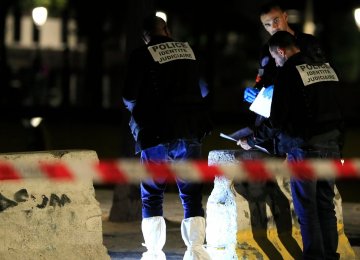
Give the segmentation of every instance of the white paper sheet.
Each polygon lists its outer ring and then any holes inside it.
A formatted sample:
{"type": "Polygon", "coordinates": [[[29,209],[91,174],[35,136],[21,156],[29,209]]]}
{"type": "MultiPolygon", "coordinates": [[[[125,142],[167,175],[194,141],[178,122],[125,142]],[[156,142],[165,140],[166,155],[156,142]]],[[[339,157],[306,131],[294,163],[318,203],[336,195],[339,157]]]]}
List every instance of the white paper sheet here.
{"type": "Polygon", "coordinates": [[[263,87],[260,91],[259,93],[252,104],[251,105],[249,109],[254,112],[258,114],[267,118],[271,117],[270,116],[271,107],[272,97],[270,98],[264,96],[264,94],[265,88],[263,87]]]}

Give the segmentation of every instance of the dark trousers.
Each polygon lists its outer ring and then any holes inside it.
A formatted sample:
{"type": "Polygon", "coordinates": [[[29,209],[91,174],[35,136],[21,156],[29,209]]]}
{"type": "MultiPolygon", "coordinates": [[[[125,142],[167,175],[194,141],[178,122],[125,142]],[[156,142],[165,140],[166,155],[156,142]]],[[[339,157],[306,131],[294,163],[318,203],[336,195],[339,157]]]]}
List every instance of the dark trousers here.
{"type": "MultiPolygon", "coordinates": [[[[297,215],[300,226],[303,243],[303,259],[339,259],[339,254],[337,253],[338,241],[337,222],[335,208],[333,200],[335,195],[334,192],[334,180],[303,180],[291,178],[291,190],[295,211],[297,215]]],[[[288,162],[300,161],[309,158],[340,158],[339,152],[315,151],[305,151],[299,148],[294,148],[287,155],[288,162]]]]}
{"type": "MultiPolygon", "coordinates": [[[[150,162],[154,163],[161,162],[171,162],[189,159],[199,159],[201,155],[201,144],[196,140],[189,140],[179,139],[171,142],[158,145],[141,151],[141,159],[142,163],[150,162]]],[[[166,188],[168,178],[160,179],[143,181],[141,184],[142,214],[144,219],[145,218],[156,216],[163,216],[163,206],[164,192],[166,188]]],[[[192,183],[176,178],[176,183],[179,191],[179,195],[184,209],[184,218],[199,216],[204,216],[204,211],[202,205],[202,191],[203,183],[192,183]]]]}

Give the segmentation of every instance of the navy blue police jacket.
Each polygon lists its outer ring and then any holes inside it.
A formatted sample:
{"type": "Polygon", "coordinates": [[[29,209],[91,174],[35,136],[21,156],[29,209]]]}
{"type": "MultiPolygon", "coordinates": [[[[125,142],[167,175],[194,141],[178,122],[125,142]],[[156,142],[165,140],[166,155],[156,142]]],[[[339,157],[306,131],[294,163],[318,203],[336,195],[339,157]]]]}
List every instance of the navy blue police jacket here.
{"type": "MultiPolygon", "coordinates": [[[[275,133],[272,126],[270,121],[266,118],[260,115],[256,115],[254,118],[255,123],[253,128],[254,132],[254,136],[249,137],[247,140],[250,146],[254,146],[255,144],[260,145],[268,149],[272,154],[276,154],[277,152],[273,138],[275,133]]],[[[256,80],[254,87],[260,90],[263,87],[267,87],[274,84],[274,81],[277,76],[279,68],[276,67],[275,60],[272,58],[267,44],[265,44],[261,52],[258,72],[256,80]]],[[[326,58],[324,53],[317,38],[312,35],[296,31],[295,30],[295,35],[297,44],[301,51],[309,57],[315,62],[325,62],[326,58]]]]}
{"type": "Polygon", "coordinates": [[[134,50],[130,55],[127,68],[127,74],[123,91],[123,100],[127,109],[131,112],[131,115],[129,124],[136,143],[136,153],[144,149],[151,147],[177,139],[197,139],[200,141],[206,135],[210,133],[212,126],[209,116],[208,108],[202,97],[199,84],[199,73],[198,62],[191,48],[187,43],[181,42],[176,42],[171,38],[160,36],[156,36],[146,45],[134,50]]]}
{"type": "Polygon", "coordinates": [[[339,79],[333,67],[328,63],[313,62],[313,58],[306,56],[302,51],[288,58],[283,67],[279,68],[279,72],[274,84],[274,90],[272,100],[270,119],[272,125],[276,130],[277,148],[280,155],[284,154],[292,149],[297,147],[315,149],[320,146],[326,149],[327,145],[335,144],[340,147],[343,139],[344,124],[342,114],[337,97],[338,89],[340,84],[339,79]]]}

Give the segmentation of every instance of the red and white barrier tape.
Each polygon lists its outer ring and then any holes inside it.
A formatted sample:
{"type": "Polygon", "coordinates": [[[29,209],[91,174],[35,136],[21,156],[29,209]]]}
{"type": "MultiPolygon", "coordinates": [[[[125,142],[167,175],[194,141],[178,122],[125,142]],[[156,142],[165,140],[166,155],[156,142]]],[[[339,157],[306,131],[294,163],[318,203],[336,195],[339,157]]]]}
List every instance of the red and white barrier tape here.
{"type": "Polygon", "coordinates": [[[9,161],[0,161],[0,180],[45,179],[56,181],[74,181],[79,180],[92,179],[94,183],[101,184],[130,183],[135,184],[140,182],[149,178],[160,179],[167,178],[167,182],[173,182],[176,177],[196,182],[212,182],[216,176],[223,176],[236,181],[259,181],[275,179],[278,176],[291,176],[296,178],[311,179],[334,178],[360,178],[360,159],[347,159],[343,164],[338,160],[310,160],[294,163],[286,163],[282,160],[278,159],[256,160],[242,161],[238,163],[216,165],[208,166],[208,161],[181,161],[169,164],[164,163],[160,164],[141,164],[138,159],[126,159],[124,160],[105,160],[98,163],[72,162],[65,162],[61,161],[51,162],[23,163],[13,163],[9,161]]]}

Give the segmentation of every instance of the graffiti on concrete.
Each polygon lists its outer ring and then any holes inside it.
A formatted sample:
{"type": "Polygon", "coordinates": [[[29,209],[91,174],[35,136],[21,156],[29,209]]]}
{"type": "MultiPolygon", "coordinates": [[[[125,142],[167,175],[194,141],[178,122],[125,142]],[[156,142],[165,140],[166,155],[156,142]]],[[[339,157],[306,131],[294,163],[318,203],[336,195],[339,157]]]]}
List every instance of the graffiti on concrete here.
{"type": "Polygon", "coordinates": [[[6,209],[10,207],[13,207],[18,205],[18,203],[9,199],[5,197],[0,193],[0,212],[1,212],[6,209]]]}
{"type": "MultiPolygon", "coordinates": [[[[25,189],[21,189],[15,193],[13,197],[15,198],[12,200],[6,197],[2,194],[0,192],[0,213],[9,208],[17,206],[21,203],[28,201],[30,197],[35,202],[37,198],[33,195],[28,193],[29,192],[25,189]]],[[[62,194],[59,198],[59,196],[53,193],[52,192],[49,199],[46,195],[42,195],[41,203],[37,204],[36,207],[40,209],[44,208],[48,205],[52,207],[56,207],[57,206],[62,207],[66,204],[71,202],[70,198],[65,194],[62,194]]]]}
{"type": "Polygon", "coordinates": [[[49,205],[55,207],[56,205],[63,206],[67,203],[71,203],[71,200],[64,194],[63,194],[60,199],[57,195],[54,194],[51,194],[50,198],[50,202],[49,205]]]}

